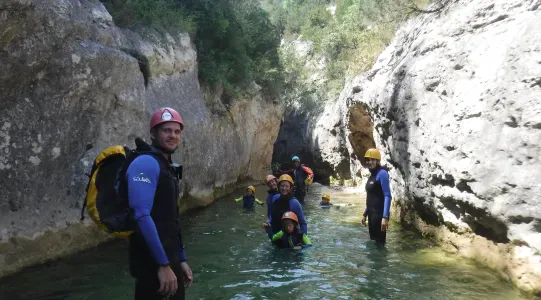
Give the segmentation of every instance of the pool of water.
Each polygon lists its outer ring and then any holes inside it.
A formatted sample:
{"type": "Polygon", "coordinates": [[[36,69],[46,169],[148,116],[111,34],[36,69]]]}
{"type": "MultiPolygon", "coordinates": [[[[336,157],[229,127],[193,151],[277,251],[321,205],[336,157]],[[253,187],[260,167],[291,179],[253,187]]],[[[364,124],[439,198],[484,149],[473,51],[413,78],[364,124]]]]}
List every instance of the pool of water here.
{"type": "MultiPolygon", "coordinates": [[[[187,299],[387,299],[530,299],[499,278],[495,272],[471,262],[443,252],[412,232],[402,231],[398,225],[392,224],[385,249],[378,248],[369,240],[367,228],[360,227],[360,217],[365,205],[360,192],[344,192],[313,185],[307,198],[305,208],[309,234],[314,246],[300,251],[274,248],[261,228],[266,212],[265,207],[257,207],[255,212],[244,212],[240,203],[234,203],[233,198],[242,192],[220,200],[209,208],[189,213],[183,220],[184,237],[190,265],[194,273],[194,282],[187,292],[187,299]],[[354,206],[325,209],[319,207],[320,192],[330,192],[333,203],[352,203],[354,206]]],[[[127,243],[120,239],[51,263],[26,269],[20,273],[0,281],[0,299],[38,299],[42,300],[63,299],[133,299],[133,279],[129,276],[127,262],[127,243]]],[[[266,193],[262,185],[257,192],[258,199],[264,200],[266,193]]]]}

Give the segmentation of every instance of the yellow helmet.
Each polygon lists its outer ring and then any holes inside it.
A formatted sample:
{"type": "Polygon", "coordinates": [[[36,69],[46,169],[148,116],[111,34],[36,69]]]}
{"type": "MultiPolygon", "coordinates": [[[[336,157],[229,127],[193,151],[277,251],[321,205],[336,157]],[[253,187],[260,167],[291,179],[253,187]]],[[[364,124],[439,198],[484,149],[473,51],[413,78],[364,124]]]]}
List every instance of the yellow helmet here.
{"type": "Polygon", "coordinates": [[[293,185],[294,183],[292,177],[290,175],[284,174],[285,175],[281,175],[278,180],[278,184],[281,184],[279,183],[283,181],[287,181],[289,182],[293,185]]]}
{"type": "Polygon", "coordinates": [[[374,159],[381,160],[381,154],[378,149],[372,148],[367,150],[364,157],[366,158],[370,158],[374,159]]]}
{"type": "Polygon", "coordinates": [[[326,199],[330,201],[331,198],[329,194],[324,194],[323,193],[322,198],[326,199]]]}
{"type": "Polygon", "coordinates": [[[247,190],[251,190],[253,194],[254,193],[255,195],[255,187],[253,186],[249,186],[248,185],[247,190]]]}

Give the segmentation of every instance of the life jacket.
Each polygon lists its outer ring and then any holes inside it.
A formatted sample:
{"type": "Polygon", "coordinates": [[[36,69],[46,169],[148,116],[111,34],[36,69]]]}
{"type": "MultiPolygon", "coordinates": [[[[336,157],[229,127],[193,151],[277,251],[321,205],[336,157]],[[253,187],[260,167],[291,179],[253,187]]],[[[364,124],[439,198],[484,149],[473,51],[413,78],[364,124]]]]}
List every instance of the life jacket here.
{"type": "MultiPolygon", "coordinates": [[[[136,228],[136,224],[133,218],[133,213],[130,208],[127,196],[125,174],[131,162],[140,155],[144,154],[148,154],[158,158],[164,156],[139,138],[135,138],[136,149],[130,149],[126,146],[118,145],[112,146],[102,151],[96,158],[88,175],[89,179],[86,189],[86,195],[81,212],[81,220],[84,220],[84,209],[87,208],[88,213],[91,218],[101,229],[118,237],[127,237],[131,235],[136,228]]],[[[177,172],[181,175],[183,167],[179,165],[177,172]]]]}
{"type": "Polygon", "coordinates": [[[382,187],[380,182],[376,180],[377,174],[382,171],[386,171],[382,168],[379,168],[371,172],[371,176],[368,179],[365,188],[367,196],[366,197],[366,206],[369,214],[383,215],[384,207],[384,196],[382,187]]]}
{"type": "Polygon", "coordinates": [[[299,231],[298,227],[292,234],[288,234],[283,230],[280,232],[281,234],[280,240],[276,241],[275,244],[283,248],[292,248],[296,246],[302,246],[303,244],[303,234],[299,231]]]}
{"type": "MultiPolygon", "coordinates": [[[[180,177],[175,167],[171,166],[171,162],[166,160],[164,156],[156,157],[160,167],[160,173],[150,216],[154,221],[160,241],[164,249],[166,255],[171,265],[175,265],[180,262],[179,254],[183,248],[178,201],[180,194],[180,177]]],[[[157,264],[153,258],[150,250],[144,237],[137,227],[134,234],[130,238],[129,254],[130,252],[130,274],[136,278],[148,276],[149,269],[151,272],[157,270],[157,264]]]]}
{"type": "Polygon", "coordinates": [[[250,209],[252,209],[254,206],[255,199],[255,195],[251,195],[247,196],[243,196],[243,208],[250,209]]]}

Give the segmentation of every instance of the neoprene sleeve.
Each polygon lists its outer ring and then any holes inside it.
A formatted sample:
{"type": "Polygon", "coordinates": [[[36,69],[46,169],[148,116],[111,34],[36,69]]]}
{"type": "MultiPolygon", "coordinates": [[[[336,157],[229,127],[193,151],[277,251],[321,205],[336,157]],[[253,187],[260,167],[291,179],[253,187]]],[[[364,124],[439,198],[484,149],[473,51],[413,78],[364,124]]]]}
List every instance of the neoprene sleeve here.
{"type": "Polygon", "coordinates": [[[379,181],[382,187],[383,192],[384,196],[384,208],[383,217],[388,218],[389,218],[391,200],[392,198],[390,190],[389,176],[387,172],[383,169],[381,169],[376,176],[376,180],[379,181]]]}
{"type": "Polygon", "coordinates": [[[153,202],[157,185],[159,180],[160,168],[156,159],[149,155],[141,155],[134,160],[129,166],[126,174],[126,178],[128,186],[128,197],[130,206],[134,211],[134,217],[155,261],[160,265],[167,264],[168,260],[159,237],[155,224],[150,214],[153,206],[153,202]]]}

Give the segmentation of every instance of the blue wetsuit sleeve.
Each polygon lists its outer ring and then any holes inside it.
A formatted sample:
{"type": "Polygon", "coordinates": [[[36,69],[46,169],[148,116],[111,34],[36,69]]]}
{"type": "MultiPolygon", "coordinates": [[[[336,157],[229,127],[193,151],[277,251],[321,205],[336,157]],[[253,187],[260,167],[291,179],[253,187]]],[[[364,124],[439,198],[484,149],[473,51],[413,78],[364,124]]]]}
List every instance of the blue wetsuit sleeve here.
{"type": "Polygon", "coordinates": [[[181,250],[179,256],[179,261],[181,262],[185,262],[187,261],[187,257],[186,252],[183,246],[181,244],[181,250]]]}
{"type": "MultiPolygon", "coordinates": [[[[271,209],[269,206],[268,222],[270,225],[272,221],[272,219],[271,209]]],[[[280,196],[280,194],[277,194],[276,196],[275,194],[271,201],[271,205],[272,207],[272,203],[277,200],[280,196]]]]}
{"type": "Polygon", "coordinates": [[[273,233],[271,228],[266,228],[265,230],[267,233],[270,240],[272,241],[273,235],[274,237],[274,233],[273,233]]]}
{"type": "Polygon", "coordinates": [[[388,218],[389,218],[390,211],[390,207],[392,196],[391,197],[389,178],[387,171],[383,170],[382,170],[376,175],[376,180],[379,181],[382,187],[384,198],[384,208],[383,217],[388,218]]]}
{"type": "Polygon", "coordinates": [[[271,207],[272,201],[274,195],[269,194],[267,197],[266,201],[267,205],[267,217],[270,218],[271,211],[271,207]]]}
{"type": "Polygon", "coordinates": [[[299,224],[302,232],[306,234],[307,232],[307,224],[304,216],[302,207],[299,201],[295,199],[290,201],[290,208],[297,216],[299,220],[299,224]]]}
{"type": "Polygon", "coordinates": [[[365,208],[363,215],[363,217],[367,217],[368,213],[368,208],[365,208]]]}
{"type": "Polygon", "coordinates": [[[128,191],[129,206],[134,210],[134,217],[156,263],[161,265],[169,263],[166,255],[161,242],[154,222],[150,214],[153,206],[153,202],[160,172],[160,168],[156,159],[149,155],[141,155],[134,160],[127,169],[126,176],[128,191]]]}

